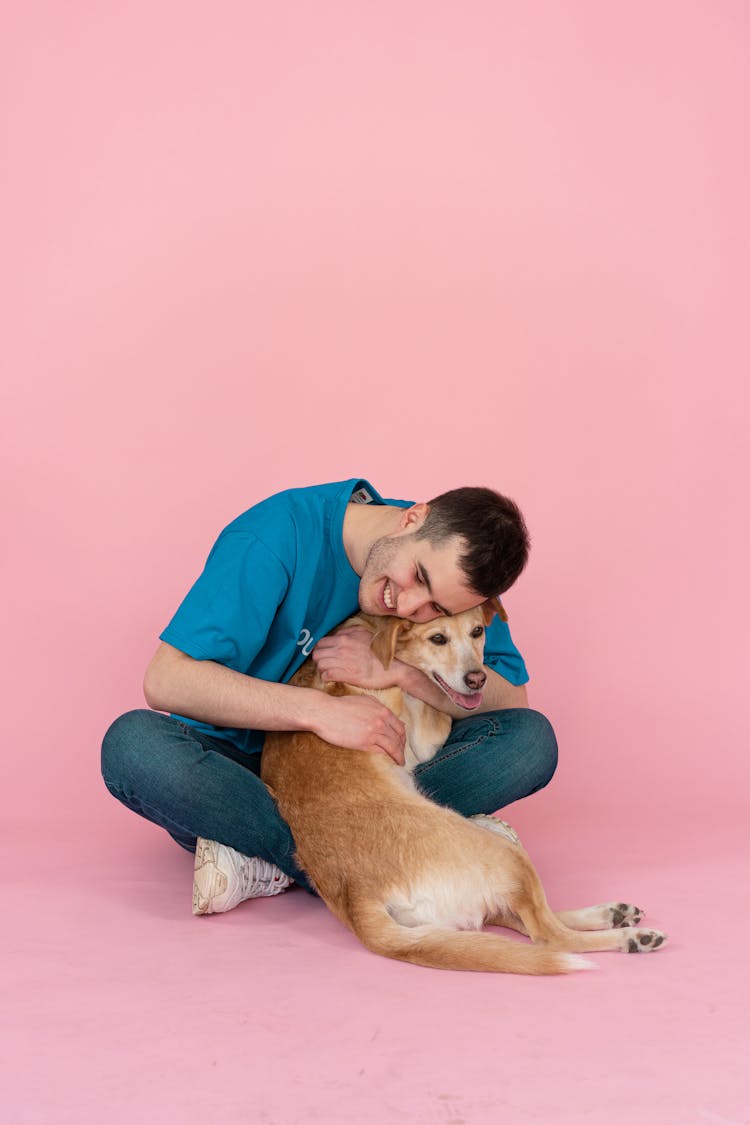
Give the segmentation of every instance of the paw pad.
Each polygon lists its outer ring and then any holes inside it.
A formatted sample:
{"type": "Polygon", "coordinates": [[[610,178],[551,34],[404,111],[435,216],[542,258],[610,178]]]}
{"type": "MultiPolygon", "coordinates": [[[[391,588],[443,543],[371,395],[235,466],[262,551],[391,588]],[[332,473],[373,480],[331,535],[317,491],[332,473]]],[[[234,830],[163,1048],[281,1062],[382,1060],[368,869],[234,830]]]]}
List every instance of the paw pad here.
{"type": "Polygon", "coordinates": [[[617,903],[611,907],[611,919],[613,928],[628,927],[637,925],[641,920],[644,913],[641,908],[630,904],[622,903],[617,903]]]}
{"type": "Polygon", "coordinates": [[[628,938],[627,952],[632,953],[638,953],[649,952],[656,949],[666,941],[666,935],[656,930],[636,930],[634,935],[628,938]]]}

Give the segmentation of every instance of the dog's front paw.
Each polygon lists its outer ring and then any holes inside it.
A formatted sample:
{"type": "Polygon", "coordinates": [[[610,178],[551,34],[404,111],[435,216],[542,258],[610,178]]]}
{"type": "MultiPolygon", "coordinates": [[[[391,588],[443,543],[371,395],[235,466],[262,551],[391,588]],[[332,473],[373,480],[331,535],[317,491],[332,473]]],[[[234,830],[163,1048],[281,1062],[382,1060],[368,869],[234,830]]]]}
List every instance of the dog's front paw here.
{"type": "Polygon", "coordinates": [[[623,947],[629,953],[642,953],[654,951],[662,945],[667,939],[667,935],[657,930],[645,929],[634,929],[631,934],[623,935],[623,941],[627,944],[623,947]]]}

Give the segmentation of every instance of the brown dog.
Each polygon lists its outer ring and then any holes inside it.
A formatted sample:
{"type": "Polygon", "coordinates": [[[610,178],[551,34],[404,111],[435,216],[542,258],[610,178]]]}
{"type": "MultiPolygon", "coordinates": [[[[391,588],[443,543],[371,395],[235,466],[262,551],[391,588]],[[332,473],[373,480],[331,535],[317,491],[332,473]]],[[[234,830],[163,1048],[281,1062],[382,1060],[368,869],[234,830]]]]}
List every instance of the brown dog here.
{"type": "MultiPolygon", "coordinates": [[[[322,681],[311,659],[295,675],[291,682],[337,695],[360,693],[375,695],[403,721],[407,730],[406,767],[398,767],[386,754],[340,749],[307,732],[267,734],[260,770],[294,836],[299,863],[328,907],[370,949],[384,955],[430,967],[538,974],[596,967],[576,953],[601,950],[644,952],[658,948],[666,938],[660,931],[634,928],[642,917],[639,908],[619,902],[555,914],[548,907],[539,877],[513,830],[491,817],[466,818],[429,800],[417,790],[409,769],[432,756],[450,733],[451,718],[396,688],[374,691],[322,681]],[[528,935],[536,945],[481,931],[484,924],[504,926],[528,935]]],[[[373,632],[372,649],[386,667],[394,657],[422,669],[456,703],[470,711],[481,703],[484,627],[501,608],[494,601],[462,614],[417,625],[397,618],[356,616],[340,627],[363,626],[373,632]]]]}

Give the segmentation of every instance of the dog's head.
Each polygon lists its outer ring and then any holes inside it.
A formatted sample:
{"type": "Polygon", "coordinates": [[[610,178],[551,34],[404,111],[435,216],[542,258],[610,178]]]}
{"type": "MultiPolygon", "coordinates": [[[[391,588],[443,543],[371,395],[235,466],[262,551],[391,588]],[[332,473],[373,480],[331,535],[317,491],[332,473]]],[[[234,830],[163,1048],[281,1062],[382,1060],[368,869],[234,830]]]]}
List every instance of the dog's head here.
{"type": "Polygon", "coordinates": [[[497,614],[507,621],[507,616],[499,600],[491,599],[478,607],[450,617],[440,617],[424,624],[398,618],[389,617],[378,620],[371,646],[373,652],[386,668],[395,658],[418,668],[431,678],[456,705],[467,711],[475,710],[482,703],[482,690],[487,678],[483,666],[485,628],[497,614]]]}

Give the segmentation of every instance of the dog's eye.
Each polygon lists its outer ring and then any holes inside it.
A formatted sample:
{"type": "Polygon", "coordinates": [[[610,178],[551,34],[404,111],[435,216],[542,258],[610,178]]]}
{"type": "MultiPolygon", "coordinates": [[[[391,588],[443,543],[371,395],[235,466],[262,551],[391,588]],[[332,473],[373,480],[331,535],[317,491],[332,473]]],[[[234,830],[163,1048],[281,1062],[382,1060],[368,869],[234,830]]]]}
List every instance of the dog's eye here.
{"type": "Polygon", "coordinates": [[[436,633],[429,638],[432,643],[438,645],[443,645],[447,643],[447,639],[444,635],[440,633],[436,633]]]}
{"type": "Polygon", "coordinates": [[[477,626],[472,630],[471,635],[473,638],[477,638],[483,635],[484,631],[483,627],[477,626]]]}

